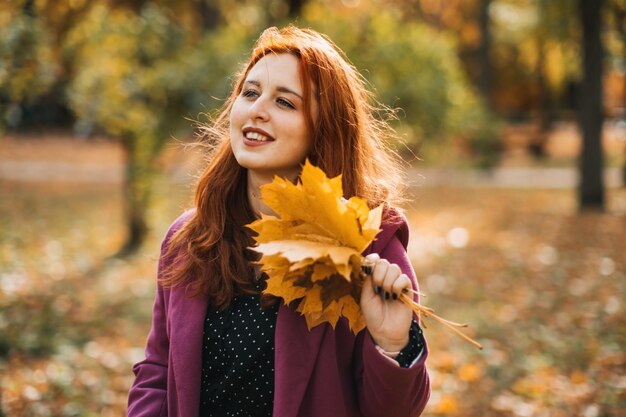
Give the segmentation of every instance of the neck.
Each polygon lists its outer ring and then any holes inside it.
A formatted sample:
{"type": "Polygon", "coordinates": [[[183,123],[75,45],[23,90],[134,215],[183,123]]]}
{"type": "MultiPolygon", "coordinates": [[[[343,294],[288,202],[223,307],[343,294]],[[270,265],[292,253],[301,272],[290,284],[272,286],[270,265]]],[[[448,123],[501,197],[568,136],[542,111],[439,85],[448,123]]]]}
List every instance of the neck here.
{"type": "Polygon", "coordinates": [[[247,170],[247,194],[250,205],[255,214],[259,217],[262,214],[277,216],[273,210],[263,203],[261,196],[260,187],[265,184],[270,183],[273,179],[273,175],[261,175],[250,170],[247,170]]]}

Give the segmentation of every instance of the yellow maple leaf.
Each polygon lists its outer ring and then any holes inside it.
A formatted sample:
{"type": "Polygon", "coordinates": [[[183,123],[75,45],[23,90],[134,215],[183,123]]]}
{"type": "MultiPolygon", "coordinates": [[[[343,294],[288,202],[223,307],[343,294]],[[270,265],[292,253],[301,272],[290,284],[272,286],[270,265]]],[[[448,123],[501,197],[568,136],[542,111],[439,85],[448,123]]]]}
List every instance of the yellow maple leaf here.
{"type": "Polygon", "coordinates": [[[295,300],[299,299],[305,296],[307,289],[304,287],[293,285],[293,281],[284,280],[279,276],[271,276],[266,280],[267,286],[265,291],[270,294],[274,294],[283,298],[284,302],[288,304],[295,300]]]}
{"type": "Polygon", "coordinates": [[[299,304],[296,310],[304,314],[309,313],[316,313],[321,314],[323,309],[323,303],[321,299],[321,286],[313,285],[306,293],[303,299],[299,304]]]}
{"type": "Polygon", "coordinates": [[[297,310],[305,316],[309,329],[326,321],[334,327],[341,316],[347,317],[351,330],[358,332],[365,326],[357,300],[362,286],[360,272],[362,251],[372,242],[379,230],[382,216],[382,206],[370,211],[366,200],[355,197],[347,200],[343,197],[341,177],[327,178],[321,169],[315,167],[306,161],[297,185],[277,177],[272,183],[261,186],[262,200],[280,217],[265,215],[248,226],[257,234],[255,251],[263,254],[259,262],[269,277],[266,292],[282,298],[286,304],[299,299],[297,310]]]}
{"type": "Polygon", "coordinates": [[[311,278],[312,281],[314,282],[325,279],[333,275],[338,273],[336,266],[331,263],[323,262],[316,262],[313,267],[313,272],[311,278]]]}
{"type": "MultiPolygon", "coordinates": [[[[329,180],[322,170],[312,165],[306,160],[298,184],[293,184],[287,180],[276,177],[273,182],[261,187],[261,195],[264,203],[280,216],[281,221],[290,222],[296,220],[320,230],[316,235],[323,236],[339,241],[343,245],[353,248],[360,253],[369,245],[379,231],[382,208],[370,211],[365,201],[354,197],[347,201],[343,197],[340,176],[329,180]]],[[[261,219],[251,225],[254,230],[258,232],[256,223],[265,220],[261,219]]]]}
{"type": "MultiPolygon", "coordinates": [[[[358,302],[363,284],[361,272],[362,259],[361,254],[371,243],[379,231],[382,218],[382,206],[370,210],[366,200],[356,197],[347,200],[343,198],[341,177],[327,178],[323,171],[306,161],[297,184],[277,177],[272,182],[261,187],[262,201],[280,217],[265,216],[247,226],[257,234],[255,238],[257,245],[253,249],[261,254],[260,264],[269,277],[265,292],[283,298],[285,303],[299,302],[295,310],[304,315],[309,329],[327,321],[334,328],[340,317],[346,317],[350,328],[355,334],[365,328],[365,322],[358,302]]],[[[433,310],[414,301],[408,290],[400,294],[399,299],[410,307],[418,316],[431,318],[448,327],[466,340],[481,348],[479,344],[455,328],[465,325],[448,321],[434,314],[433,310]]]]}
{"type": "Polygon", "coordinates": [[[366,327],[364,318],[359,305],[352,295],[344,295],[340,300],[342,307],[342,314],[347,317],[353,318],[349,321],[349,325],[351,329],[355,334],[362,330],[362,329],[366,327]]]}
{"type": "Polygon", "coordinates": [[[333,300],[327,307],[322,310],[318,312],[311,311],[303,309],[298,309],[299,312],[304,312],[308,328],[310,329],[322,323],[327,322],[334,328],[341,315],[341,310],[339,304],[333,300]]]}
{"type": "Polygon", "coordinates": [[[280,254],[290,262],[296,263],[306,259],[316,259],[328,257],[336,264],[347,264],[353,255],[360,253],[349,247],[341,246],[330,246],[323,243],[316,242],[302,239],[304,240],[279,240],[260,244],[253,249],[266,255],[273,255],[280,254]]]}

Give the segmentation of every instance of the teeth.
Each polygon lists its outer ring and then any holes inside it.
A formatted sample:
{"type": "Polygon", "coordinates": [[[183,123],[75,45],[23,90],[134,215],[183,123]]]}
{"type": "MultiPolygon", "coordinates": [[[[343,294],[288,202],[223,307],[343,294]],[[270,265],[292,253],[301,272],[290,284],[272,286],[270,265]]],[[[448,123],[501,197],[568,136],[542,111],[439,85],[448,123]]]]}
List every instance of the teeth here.
{"type": "Polygon", "coordinates": [[[271,139],[257,132],[246,132],[245,137],[250,140],[261,141],[268,141],[271,139]]]}

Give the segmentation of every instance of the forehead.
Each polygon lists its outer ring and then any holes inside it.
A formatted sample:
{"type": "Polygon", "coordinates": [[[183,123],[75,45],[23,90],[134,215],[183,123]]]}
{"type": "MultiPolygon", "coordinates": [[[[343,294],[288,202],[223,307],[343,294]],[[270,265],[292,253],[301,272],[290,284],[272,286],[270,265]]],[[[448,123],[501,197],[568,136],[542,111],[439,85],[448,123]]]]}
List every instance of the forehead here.
{"type": "Polygon", "coordinates": [[[294,87],[301,85],[299,59],[294,55],[287,53],[269,53],[261,58],[250,70],[246,78],[246,82],[252,80],[263,83],[289,84],[294,87]]]}

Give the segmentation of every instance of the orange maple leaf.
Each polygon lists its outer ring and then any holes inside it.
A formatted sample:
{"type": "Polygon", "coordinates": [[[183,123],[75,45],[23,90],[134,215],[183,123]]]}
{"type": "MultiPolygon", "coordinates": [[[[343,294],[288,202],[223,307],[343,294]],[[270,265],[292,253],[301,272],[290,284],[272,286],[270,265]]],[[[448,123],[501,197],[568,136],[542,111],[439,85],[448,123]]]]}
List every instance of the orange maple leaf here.
{"type": "MultiPolygon", "coordinates": [[[[354,196],[347,201],[343,196],[340,176],[331,179],[327,178],[323,171],[306,161],[297,184],[277,177],[272,182],[261,187],[262,201],[280,217],[266,215],[247,226],[257,233],[255,250],[262,255],[259,263],[263,271],[269,275],[265,292],[282,298],[286,304],[299,301],[296,310],[304,315],[309,329],[327,321],[334,329],[340,317],[345,317],[352,331],[356,334],[366,326],[359,304],[363,282],[361,253],[370,245],[379,231],[382,217],[382,206],[370,210],[365,200],[354,196]]],[[[462,337],[481,348],[479,344],[456,329],[465,325],[448,321],[434,314],[433,310],[417,303],[405,292],[398,298],[420,316],[429,317],[450,328],[462,337]]]]}
{"type": "Polygon", "coordinates": [[[265,215],[248,226],[257,233],[255,250],[261,254],[260,264],[269,277],[265,292],[282,298],[286,304],[299,299],[297,310],[305,316],[309,329],[323,322],[328,322],[334,327],[341,316],[346,317],[355,334],[365,326],[358,303],[362,282],[360,272],[362,251],[372,242],[380,228],[382,207],[370,210],[365,200],[354,197],[348,200],[343,198],[340,176],[328,179],[322,170],[313,166],[307,161],[304,166],[298,184],[276,177],[273,182],[261,187],[262,199],[279,217],[265,215]]]}

